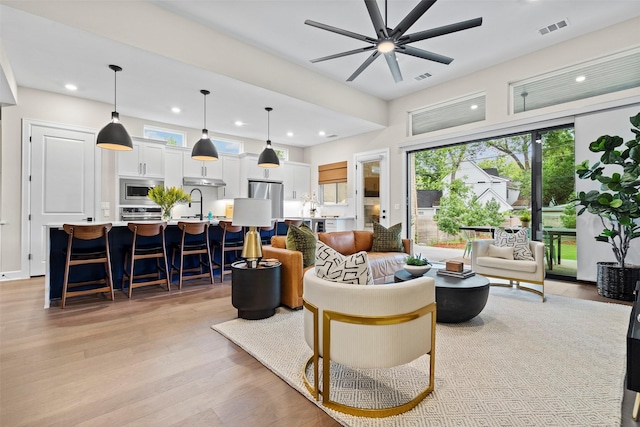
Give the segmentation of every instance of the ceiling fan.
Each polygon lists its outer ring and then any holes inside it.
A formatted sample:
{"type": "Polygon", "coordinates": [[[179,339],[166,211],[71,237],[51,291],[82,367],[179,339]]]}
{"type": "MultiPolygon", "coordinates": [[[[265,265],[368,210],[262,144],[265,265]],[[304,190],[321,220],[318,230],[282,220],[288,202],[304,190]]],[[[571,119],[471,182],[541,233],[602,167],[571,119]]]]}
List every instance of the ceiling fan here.
{"type": "MultiPolygon", "coordinates": [[[[395,54],[399,53],[445,64],[451,63],[454,59],[449,57],[410,46],[407,44],[479,26],[482,24],[482,18],[477,18],[405,35],[408,30],[437,0],[421,0],[415,8],[393,29],[386,27],[386,15],[384,22],[376,0],[364,0],[367,9],[376,33],[377,39],[310,20],[306,20],[305,24],[356,39],[371,44],[368,46],[311,60],[314,63],[369,51],[374,51],[364,62],[346,81],[352,81],[366,69],[380,54],[384,55],[390,70],[396,83],[402,81],[402,75],[395,54]]],[[[385,16],[386,14],[386,0],[385,1],[385,16]]]]}

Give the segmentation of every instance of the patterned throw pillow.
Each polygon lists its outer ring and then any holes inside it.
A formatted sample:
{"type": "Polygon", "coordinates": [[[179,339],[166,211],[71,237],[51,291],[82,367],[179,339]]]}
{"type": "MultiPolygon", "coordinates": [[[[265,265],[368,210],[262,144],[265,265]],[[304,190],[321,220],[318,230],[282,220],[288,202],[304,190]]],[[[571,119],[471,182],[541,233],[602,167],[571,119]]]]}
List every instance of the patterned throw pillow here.
{"type": "Polygon", "coordinates": [[[373,222],[373,235],[372,252],[404,252],[404,248],[402,244],[402,239],[401,235],[402,229],[402,224],[400,223],[387,228],[376,222],[373,222]]]}
{"type": "Polygon", "coordinates": [[[374,285],[373,277],[368,260],[367,253],[363,251],[347,256],[342,255],[321,241],[317,241],[316,246],[316,252],[315,269],[317,277],[321,278],[328,281],[361,285],[374,285]]]}
{"type": "Polygon", "coordinates": [[[515,233],[509,233],[502,229],[497,229],[495,233],[494,244],[499,247],[513,247],[513,258],[516,260],[527,260],[534,261],[533,255],[530,249],[527,233],[527,229],[522,229],[515,233]]]}
{"type": "Polygon", "coordinates": [[[290,225],[287,233],[286,242],[286,248],[290,250],[299,251],[303,253],[303,269],[314,264],[316,239],[315,235],[311,229],[305,224],[303,224],[298,227],[290,225]]]}

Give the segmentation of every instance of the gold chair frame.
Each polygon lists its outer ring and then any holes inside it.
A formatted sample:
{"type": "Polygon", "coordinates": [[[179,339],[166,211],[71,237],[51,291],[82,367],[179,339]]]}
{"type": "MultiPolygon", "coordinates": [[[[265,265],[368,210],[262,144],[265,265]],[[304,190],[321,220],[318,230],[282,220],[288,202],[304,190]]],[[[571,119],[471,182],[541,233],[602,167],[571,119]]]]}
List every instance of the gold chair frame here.
{"type": "Polygon", "coordinates": [[[490,286],[505,287],[511,288],[515,286],[515,288],[524,291],[533,293],[542,297],[542,302],[546,301],[545,300],[544,287],[544,281],[526,281],[526,283],[542,286],[542,290],[540,290],[526,286],[522,286],[519,280],[515,280],[511,278],[497,275],[493,275],[483,272],[482,275],[488,277],[498,279],[507,280],[510,282],[508,283],[490,282],[490,286]]]}
{"type": "Polygon", "coordinates": [[[381,418],[400,414],[408,411],[415,407],[428,395],[434,390],[436,312],[436,303],[431,303],[414,311],[402,314],[387,316],[371,316],[353,315],[327,310],[323,311],[323,359],[329,363],[323,363],[323,374],[322,389],[319,388],[318,376],[319,372],[318,363],[320,358],[319,349],[319,318],[318,309],[315,305],[303,300],[303,307],[309,310],[313,315],[313,338],[314,350],[313,354],[306,363],[303,369],[303,378],[306,387],[317,401],[321,395],[323,405],[328,408],[351,415],[375,418],[381,418]],[[386,408],[374,409],[356,407],[331,400],[330,395],[330,367],[331,321],[362,325],[375,326],[392,325],[404,323],[417,319],[431,313],[431,344],[429,370],[429,385],[414,398],[403,404],[386,408]],[[313,385],[306,374],[311,364],[313,364],[314,374],[313,385]]]}

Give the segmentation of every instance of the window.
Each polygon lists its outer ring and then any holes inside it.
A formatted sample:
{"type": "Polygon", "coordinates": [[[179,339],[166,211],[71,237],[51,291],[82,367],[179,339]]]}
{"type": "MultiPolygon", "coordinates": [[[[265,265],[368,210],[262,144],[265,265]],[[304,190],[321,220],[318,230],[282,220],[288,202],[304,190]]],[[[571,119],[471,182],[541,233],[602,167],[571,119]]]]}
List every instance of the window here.
{"type": "Polygon", "coordinates": [[[347,182],[342,182],[340,183],[323,184],[319,185],[320,189],[320,198],[319,202],[324,205],[331,204],[346,204],[347,200],[347,182]]]}
{"type": "Polygon", "coordinates": [[[216,139],[212,138],[212,141],[216,147],[218,153],[231,154],[239,154],[243,152],[243,142],[240,141],[216,139]]]}
{"type": "Polygon", "coordinates": [[[320,204],[346,204],[347,198],[347,161],[321,165],[318,168],[318,172],[319,176],[318,180],[320,197],[320,204]]]}
{"type": "Polygon", "coordinates": [[[276,153],[279,159],[283,161],[287,161],[289,156],[289,152],[288,149],[284,148],[281,148],[273,147],[274,152],[276,153]]]}
{"type": "Polygon", "coordinates": [[[178,146],[182,147],[186,146],[186,134],[183,132],[155,127],[144,125],[143,129],[143,133],[145,138],[163,141],[166,141],[167,145],[174,146],[178,146]]]}

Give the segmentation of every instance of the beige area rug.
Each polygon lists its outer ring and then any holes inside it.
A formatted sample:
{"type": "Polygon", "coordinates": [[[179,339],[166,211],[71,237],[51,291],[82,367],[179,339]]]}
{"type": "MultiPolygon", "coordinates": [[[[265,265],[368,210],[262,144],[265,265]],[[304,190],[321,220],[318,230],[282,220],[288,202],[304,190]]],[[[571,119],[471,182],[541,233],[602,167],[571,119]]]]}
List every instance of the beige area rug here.
{"type": "MultiPolygon", "coordinates": [[[[436,357],[435,390],[413,410],[401,415],[380,419],[373,419],[350,416],[320,407],[344,426],[562,426],[619,426],[624,382],[626,346],[625,342],[630,312],[630,306],[595,302],[548,295],[545,304],[535,295],[509,288],[492,288],[487,306],[479,316],[463,324],[438,324],[436,334],[436,357]]],[[[312,353],[304,341],[302,312],[280,308],[274,317],[257,321],[237,319],[211,327],[241,347],[309,399],[315,402],[304,386],[301,368],[312,353]]],[[[394,372],[361,372],[338,366],[337,372],[343,385],[342,389],[336,388],[339,398],[359,402],[379,399],[392,400],[426,384],[425,374],[428,360],[426,356],[394,372]],[[398,389],[399,393],[389,393],[389,389],[398,389]]]]}

